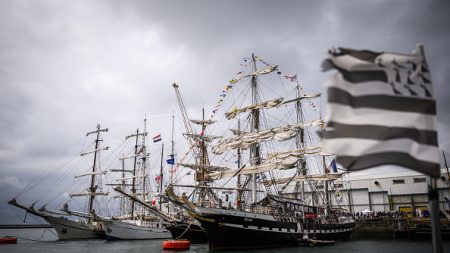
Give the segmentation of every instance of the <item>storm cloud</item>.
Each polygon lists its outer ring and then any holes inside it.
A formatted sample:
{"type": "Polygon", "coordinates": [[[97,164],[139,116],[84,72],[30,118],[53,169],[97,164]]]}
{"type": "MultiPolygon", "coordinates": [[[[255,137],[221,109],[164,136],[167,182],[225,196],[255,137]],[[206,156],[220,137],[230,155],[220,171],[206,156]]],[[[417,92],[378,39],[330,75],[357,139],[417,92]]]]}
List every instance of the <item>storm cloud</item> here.
{"type": "MultiPolygon", "coordinates": [[[[109,139],[120,143],[124,136],[139,127],[145,114],[149,115],[150,134],[162,133],[163,137],[170,135],[170,113],[178,111],[172,83],[178,82],[191,116],[199,117],[203,106],[210,111],[215,104],[218,94],[239,69],[241,59],[255,53],[286,71],[298,74],[301,83],[314,90],[324,91],[323,84],[329,74],[320,72],[320,63],[327,55],[327,50],[334,46],[409,53],[418,42],[424,44],[432,75],[438,108],[439,141],[442,150],[449,151],[450,102],[448,48],[450,44],[450,5],[448,1],[273,1],[118,1],[21,1],[5,0],[0,3],[0,223],[22,221],[10,211],[16,209],[5,204],[8,200],[60,160],[80,152],[85,140],[83,135],[98,123],[111,129],[109,139]]],[[[182,123],[176,122],[179,139],[182,123]]],[[[26,200],[34,199],[31,192],[26,200]]]]}

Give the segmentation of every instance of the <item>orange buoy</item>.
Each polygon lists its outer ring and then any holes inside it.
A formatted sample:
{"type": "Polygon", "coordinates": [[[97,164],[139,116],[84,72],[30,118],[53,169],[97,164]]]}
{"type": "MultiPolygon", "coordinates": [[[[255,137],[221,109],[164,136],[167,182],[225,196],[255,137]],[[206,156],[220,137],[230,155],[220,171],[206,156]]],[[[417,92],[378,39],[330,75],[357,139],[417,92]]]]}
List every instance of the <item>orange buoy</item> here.
{"type": "Polygon", "coordinates": [[[0,238],[0,244],[17,244],[17,238],[15,237],[4,237],[0,238]]]}
{"type": "Polygon", "coordinates": [[[180,250],[189,249],[190,247],[190,240],[180,239],[178,240],[165,240],[163,243],[163,249],[172,250],[180,250]]]}

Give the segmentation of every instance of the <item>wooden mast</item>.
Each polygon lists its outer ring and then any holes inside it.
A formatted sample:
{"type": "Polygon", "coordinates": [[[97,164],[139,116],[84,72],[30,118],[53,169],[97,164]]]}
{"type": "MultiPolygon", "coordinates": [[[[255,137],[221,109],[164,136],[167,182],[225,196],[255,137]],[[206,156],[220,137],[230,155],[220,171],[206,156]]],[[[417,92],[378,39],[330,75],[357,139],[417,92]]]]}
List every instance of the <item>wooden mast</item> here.
{"type": "MultiPolygon", "coordinates": [[[[160,194],[162,194],[163,182],[163,165],[164,149],[164,143],[162,143],[161,149],[161,153],[160,170],[160,186],[159,184],[160,191],[159,189],[160,194]]],[[[162,210],[162,199],[160,195],[159,208],[159,210],[162,210]]]]}
{"type": "MultiPolygon", "coordinates": [[[[132,194],[135,198],[136,196],[136,173],[137,163],[138,143],[138,139],[139,135],[143,135],[143,133],[139,133],[139,129],[137,129],[135,134],[130,135],[125,138],[126,139],[133,137],[135,137],[134,159],[133,171],[132,174],[133,174],[132,179],[132,189],[131,187],[132,194]]],[[[131,202],[131,217],[133,220],[134,216],[135,206],[135,202],[133,199],[131,202]]]]}
{"type": "MultiPolygon", "coordinates": [[[[144,121],[144,127],[142,135],[142,145],[141,149],[137,152],[142,154],[142,162],[141,166],[142,170],[142,201],[145,202],[146,190],[146,172],[147,152],[146,145],[147,127],[146,122],[147,120],[145,116],[144,121]]],[[[145,214],[144,210],[144,206],[141,205],[141,220],[144,220],[144,214],[145,214]]]]}
{"type": "MultiPolygon", "coordinates": [[[[260,165],[260,148],[258,143],[251,144],[250,155],[250,161],[251,165],[260,165]]],[[[251,122],[252,123],[251,128],[251,133],[259,132],[259,109],[253,109],[251,112],[252,117],[251,122]]],[[[252,104],[258,104],[258,100],[257,79],[256,74],[253,74],[251,80],[252,102],[252,104]]],[[[252,203],[256,203],[257,199],[256,182],[256,173],[252,173],[252,203]]],[[[256,73],[257,69],[255,56],[256,55],[252,54],[252,63],[253,61],[252,69],[252,73],[256,73]]]]}
{"type": "MultiPolygon", "coordinates": [[[[296,143],[297,149],[304,148],[305,146],[304,134],[304,130],[305,129],[301,128],[296,137],[296,143]]],[[[298,124],[303,121],[303,114],[301,100],[299,99],[296,103],[296,123],[298,124]]],[[[306,223],[305,214],[304,203],[305,205],[305,188],[304,181],[302,181],[301,184],[301,198],[303,202],[302,209],[302,225],[306,223]]],[[[297,164],[297,174],[304,176],[306,175],[306,163],[304,159],[301,159],[297,164]]],[[[296,89],[297,93],[297,98],[300,98],[301,94],[300,90],[300,86],[298,80],[297,81],[296,89]]],[[[306,226],[305,228],[305,232],[303,237],[304,239],[308,239],[308,235],[306,226]]],[[[298,195],[298,185],[299,183],[297,182],[295,187],[296,191],[296,195],[298,195]]]]}
{"type": "MultiPolygon", "coordinates": [[[[170,176],[170,185],[174,184],[173,183],[174,164],[175,163],[174,146],[174,121],[175,115],[174,117],[174,113],[172,110],[172,119],[171,144],[171,154],[170,159],[173,159],[173,162],[171,163],[170,176]]],[[[172,213],[171,207],[171,203],[168,203],[167,207],[169,216],[171,216],[171,211],[172,213]]],[[[162,183],[162,179],[161,177],[161,181],[162,183]]],[[[160,192],[162,195],[162,191],[160,192]]],[[[162,176],[162,171],[161,174],[162,176]]],[[[162,188],[160,189],[162,190],[162,188]]]]}
{"type": "MultiPolygon", "coordinates": [[[[237,201],[236,199],[237,204],[240,204],[241,202],[242,191],[241,188],[241,176],[239,173],[237,176],[237,201]]],[[[237,166],[239,170],[241,167],[241,149],[239,146],[237,149],[237,166]]],[[[240,119],[238,119],[238,136],[242,135],[241,134],[240,125],[240,119]]],[[[240,208],[239,205],[238,208],[240,208]]]]}
{"type": "Polygon", "coordinates": [[[97,155],[100,150],[99,149],[99,144],[101,140],[100,139],[100,132],[106,132],[108,131],[107,127],[106,129],[102,129],[100,128],[100,124],[97,124],[97,129],[94,131],[87,133],[86,136],[95,133],[97,134],[95,142],[94,160],[93,162],[91,180],[90,189],[89,202],[88,209],[88,213],[91,214],[93,213],[93,204],[95,197],[95,193],[97,189],[97,188],[95,184],[95,178],[97,155]]]}

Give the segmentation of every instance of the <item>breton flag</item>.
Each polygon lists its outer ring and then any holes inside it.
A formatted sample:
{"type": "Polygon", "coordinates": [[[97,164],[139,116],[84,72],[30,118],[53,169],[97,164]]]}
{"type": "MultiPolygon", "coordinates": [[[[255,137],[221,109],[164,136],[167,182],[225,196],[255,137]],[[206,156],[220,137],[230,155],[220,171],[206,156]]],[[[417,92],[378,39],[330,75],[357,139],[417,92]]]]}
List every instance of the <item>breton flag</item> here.
{"type": "Polygon", "coordinates": [[[382,165],[392,164],[402,166],[435,177],[439,177],[440,171],[439,151],[437,137],[436,106],[432,88],[430,72],[426,62],[423,46],[419,44],[412,54],[403,54],[341,48],[330,52],[330,57],[323,62],[322,66],[324,70],[334,69],[338,71],[327,83],[328,98],[326,119],[327,123],[323,136],[324,140],[324,147],[326,151],[337,155],[337,162],[349,171],[355,171],[382,165]]]}
{"type": "Polygon", "coordinates": [[[153,142],[155,143],[161,141],[161,134],[159,134],[153,137],[153,142]]]}

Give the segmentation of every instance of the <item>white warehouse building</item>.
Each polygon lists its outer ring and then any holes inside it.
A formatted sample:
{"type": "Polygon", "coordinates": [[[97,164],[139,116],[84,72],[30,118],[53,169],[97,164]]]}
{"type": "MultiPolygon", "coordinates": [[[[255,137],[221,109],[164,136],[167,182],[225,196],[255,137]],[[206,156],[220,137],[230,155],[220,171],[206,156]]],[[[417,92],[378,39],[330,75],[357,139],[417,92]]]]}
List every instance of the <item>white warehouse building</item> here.
{"type": "MultiPolygon", "coordinates": [[[[331,206],[336,208],[340,207],[348,210],[353,213],[365,210],[386,212],[393,211],[404,212],[413,217],[418,210],[423,211],[428,210],[428,187],[429,177],[413,171],[409,172],[396,172],[380,174],[363,175],[361,172],[353,174],[352,173],[346,174],[341,178],[333,182],[330,182],[328,187],[329,199],[331,206]]],[[[442,170],[440,179],[437,179],[437,186],[439,194],[439,209],[449,211],[450,187],[448,179],[449,177],[446,170],[442,170]]],[[[318,191],[323,191],[324,187],[324,183],[319,183],[315,186],[311,186],[305,182],[305,198],[307,203],[311,204],[312,197],[310,188],[314,188],[318,191]]],[[[294,196],[293,192],[298,192],[301,190],[294,190],[296,186],[291,186],[286,190],[287,195],[294,196]]],[[[322,203],[325,199],[324,194],[319,200],[316,196],[316,202],[322,203]]],[[[300,193],[296,196],[300,198],[300,193]]]]}

